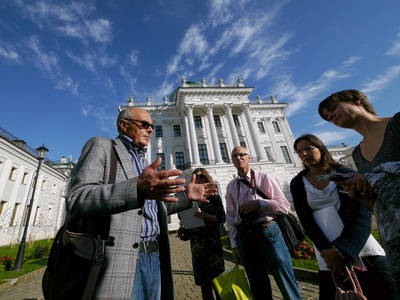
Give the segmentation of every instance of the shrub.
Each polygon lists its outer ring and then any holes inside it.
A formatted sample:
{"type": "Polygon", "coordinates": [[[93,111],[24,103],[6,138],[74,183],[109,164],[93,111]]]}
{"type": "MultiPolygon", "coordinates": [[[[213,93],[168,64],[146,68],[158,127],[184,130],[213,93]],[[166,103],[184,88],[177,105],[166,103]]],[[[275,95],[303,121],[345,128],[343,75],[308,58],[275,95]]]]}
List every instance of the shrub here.
{"type": "Polygon", "coordinates": [[[46,243],[42,245],[40,244],[35,244],[31,255],[29,258],[32,259],[36,259],[46,257],[49,255],[50,249],[49,245],[50,244],[46,243]]]}
{"type": "Polygon", "coordinates": [[[1,263],[0,267],[0,271],[10,271],[13,264],[14,260],[11,256],[7,254],[7,255],[2,256],[0,259],[1,263]]]}
{"type": "Polygon", "coordinates": [[[311,241],[308,236],[300,243],[299,244],[294,251],[294,258],[301,259],[315,259],[315,252],[313,247],[313,243],[311,241]]]}

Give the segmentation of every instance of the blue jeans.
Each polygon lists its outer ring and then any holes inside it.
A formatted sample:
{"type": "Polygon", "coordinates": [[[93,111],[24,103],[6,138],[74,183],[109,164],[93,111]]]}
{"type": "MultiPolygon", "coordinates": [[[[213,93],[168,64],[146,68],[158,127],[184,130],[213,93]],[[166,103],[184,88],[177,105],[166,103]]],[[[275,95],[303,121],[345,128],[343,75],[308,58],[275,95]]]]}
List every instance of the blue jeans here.
{"type": "Polygon", "coordinates": [[[254,298],[258,300],[272,299],[272,292],[270,282],[267,271],[271,272],[284,298],[290,300],[302,299],[294,274],[290,255],[279,228],[276,222],[271,222],[266,229],[238,225],[237,243],[245,270],[247,275],[254,298]]]}
{"type": "Polygon", "coordinates": [[[139,253],[136,267],[135,276],[132,295],[131,300],[147,299],[152,300],[159,300],[161,296],[161,285],[160,262],[158,252],[148,253],[150,254],[143,253],[139,253]]]}

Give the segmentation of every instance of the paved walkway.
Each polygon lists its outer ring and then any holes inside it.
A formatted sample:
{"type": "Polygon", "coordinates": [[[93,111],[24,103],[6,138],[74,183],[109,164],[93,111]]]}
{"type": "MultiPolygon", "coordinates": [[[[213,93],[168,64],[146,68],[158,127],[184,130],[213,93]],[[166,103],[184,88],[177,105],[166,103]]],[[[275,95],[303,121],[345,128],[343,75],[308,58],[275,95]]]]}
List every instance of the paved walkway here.
{"type": "MultiPolygon", "coordinates": [[[[175,299],[180,300],[201,299],[201,292],[200,287],[195,286],[194,283],[191,261],[190,247],[189,242],[184,242],[175,237],[175,234],[171,234],[170,237],[175,289],[175,299]]],[[[35,273],[30,274],[20,282],[2,291],[0,289],[0,300],[43,300],[41,289],[42,270],[40,270],[35,273]]],[[[299,284],[304,300],[314,300],[318,299],[318,285],[303,280],[299,282],[299,284]]],[[[274,299],[283,299],[272,277],[270,278],[273,286],[273,291],[274,299]]],[[[232,267],[233,263],[229,261],[229,256],[225,261],[226,268],[232,267]]]]}

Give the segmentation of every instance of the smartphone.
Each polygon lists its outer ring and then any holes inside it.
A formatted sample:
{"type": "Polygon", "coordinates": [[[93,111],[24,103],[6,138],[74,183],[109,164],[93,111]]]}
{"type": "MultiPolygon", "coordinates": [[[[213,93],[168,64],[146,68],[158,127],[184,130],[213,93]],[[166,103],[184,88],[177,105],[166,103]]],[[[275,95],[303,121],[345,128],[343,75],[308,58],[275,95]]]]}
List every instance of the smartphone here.
{"type": "Polygon", "coordinates": [[[339,173],[335,173],[337,174],[333,174],[327,178],[331,181],[343,181],[347,179],[351,178],[351,176],[347,174],[339,173]]]}

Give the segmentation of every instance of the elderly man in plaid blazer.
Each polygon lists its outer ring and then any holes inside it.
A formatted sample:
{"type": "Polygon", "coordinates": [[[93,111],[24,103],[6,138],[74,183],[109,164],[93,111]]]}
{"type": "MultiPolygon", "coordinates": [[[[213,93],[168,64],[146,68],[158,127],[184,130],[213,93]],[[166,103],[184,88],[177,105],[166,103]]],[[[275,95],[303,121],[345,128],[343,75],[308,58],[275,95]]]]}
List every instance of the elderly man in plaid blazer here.
{"type": "Polygon", "coordinates": [[[106,247],[106,259],[103,271],[97,283],[94,298],[99,299],[173,299],[174,295],[167,222],[167,215],[178,212],[191,206],[191,201],[206,201],[205,198],[214,194],[216,190],[213,184],[196,184],[194,175],[189,184],[185,187],[185,179],[174,178],[182,173],[178,170],[156,171],[161,162],[160,158],[150,165],[143,156],[154,128],[150,114],[146,110],[136,107],[128,107],[121,111],[117,119],[118,137],[111,143],[108,139],[97,137],[92,138],[85,144],[75,170],[72,176],[67,197],[67,211],[72,219],[79,219],[82,224],[90,223],[98,217],[111,216],[110,235],[114,242],[106,247]],[[107,184],[110,171],[110,162],[112,147],[116,150],[117,159],[116,182],[112,184],[107,184]]]}

